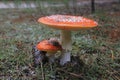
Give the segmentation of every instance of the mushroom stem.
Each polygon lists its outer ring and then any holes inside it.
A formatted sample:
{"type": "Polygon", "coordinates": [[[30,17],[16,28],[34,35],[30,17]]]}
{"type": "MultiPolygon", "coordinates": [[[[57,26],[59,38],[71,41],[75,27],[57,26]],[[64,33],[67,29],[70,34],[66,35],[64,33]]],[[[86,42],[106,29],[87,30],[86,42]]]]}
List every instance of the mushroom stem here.
{"type": "Polygon", "coordinates": [[[72,44],[71,35],[71,31],[63,30],[61,32],[61,42],[63,49],[61,58],[60,63],[62,65],[63,65],[69,61],[70,61],[70,54],[71,56],[70,52],[72,49],[72,44]]]}
{"type": "Polygon", "coordinates": [[[53,55],[49,57],[49,61],[50,63],[54,63],[55,61],[55,55],[53,55]]]}

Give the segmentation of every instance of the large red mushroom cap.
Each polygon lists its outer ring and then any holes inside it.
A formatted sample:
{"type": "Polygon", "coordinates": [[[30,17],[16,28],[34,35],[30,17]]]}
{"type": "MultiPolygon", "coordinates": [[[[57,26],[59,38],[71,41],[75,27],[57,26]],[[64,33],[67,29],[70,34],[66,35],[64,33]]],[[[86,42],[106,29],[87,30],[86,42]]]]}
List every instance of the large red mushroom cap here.
{"type": "Polygon", "coordinates": [[[38,19],[38,22],[48,25],[50,28],[50,26],[57,29],[68,30],[77,30],[91,28],[95,27],[99,24],[97,22],[90,19],[79,16],[64,15],[52,15],[50,16],[42,17],[38,19]]]}
{"type": "Polygon", "coordinates": [[[52,44],[53,42],[49,40],[44,40],[40,42],[39,42],[36,47],[38,48],[36,49],[43,51],[47,51],[47,52],[52,54],[53,52],[53,54],[58,51],[61,51],[62,49],[61,45],[56,45],[52,44]]]}

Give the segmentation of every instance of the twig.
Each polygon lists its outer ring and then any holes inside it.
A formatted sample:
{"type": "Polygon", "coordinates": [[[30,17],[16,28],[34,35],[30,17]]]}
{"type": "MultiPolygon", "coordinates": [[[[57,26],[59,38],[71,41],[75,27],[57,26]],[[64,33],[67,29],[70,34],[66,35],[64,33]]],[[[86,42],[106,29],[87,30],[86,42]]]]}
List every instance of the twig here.
{"type": "Polygon", "coordinates": [[[43,63],[41,61],[40,63],[42,74],[42,79],[45,80],[45,76],[43,67],[43,63]]]}
{"type": "Polygon", "coordinates": [[[119,77],[115,76],[110,76],[115,80],[119,80],[119,77]]]}
{"type": "Polygon", "coordinates": [[[114,60],[114,53],[112,49],[111,52],[111,59],[114,60]]]}
{"type": "Polygon", "coordinates": [[[50,63],[49,61],[51,73],[53,73],[53,69],[51,61],[50,63]]]}
{"type": "Polygon", "coordinates": [[[63,71],[63,72],[76,77],[81,78],[83,76],[81,74],[77,74],[69,72],[59,68],[56,69],[59,71],[63,71]]]}

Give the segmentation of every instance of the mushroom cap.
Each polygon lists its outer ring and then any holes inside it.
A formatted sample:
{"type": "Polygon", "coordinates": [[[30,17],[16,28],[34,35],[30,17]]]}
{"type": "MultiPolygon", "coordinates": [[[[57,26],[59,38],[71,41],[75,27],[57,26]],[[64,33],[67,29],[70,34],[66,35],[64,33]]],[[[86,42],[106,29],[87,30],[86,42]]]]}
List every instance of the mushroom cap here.
{"type": "Polygon", "coordinates": [[[50,16],[42,17],[38,19],[38,23],[39,22],[52,27],[57,29],[68,30],[75,30],[84,29],[96,27],[98,24],[98,23],[90,19],[89,19],[79,16],[64,15],[52,15],[50,16]]]}
{"type": "Polygon", "coordinates": [[[63,49],[62,48],[61,46],[55,46],[50,43],[49,40],[44,40],[40,42],[39,42],[36,46],[38,50],[45,51],[47,51],[49,53],[54,53],[63,49]]]}

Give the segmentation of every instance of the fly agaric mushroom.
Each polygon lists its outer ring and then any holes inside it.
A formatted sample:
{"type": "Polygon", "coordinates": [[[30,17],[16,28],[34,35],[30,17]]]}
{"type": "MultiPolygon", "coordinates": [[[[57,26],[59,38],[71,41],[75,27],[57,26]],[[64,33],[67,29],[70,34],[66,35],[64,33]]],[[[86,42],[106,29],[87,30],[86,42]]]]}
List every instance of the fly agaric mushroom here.
{"type": "Polygon", "coordinates": [[[72,44],[71,35],[71,31],[75,30],[86,29],[92,28],[97,26],[98,25],[97,22],[93,21],[94,20],[89,19],[79,16],[63,15],[52,15],[50,16],[42,17],[38,19],[38,22],[42,23],[49,26],[50,27],[57,29],[61,29],[61,43],[64,50],[63,51],[63,55],[61,59],[60,64],[63,65],[67,62],[70,61],[70,52],[72,49],[72,44]]]}
{"type": "Polygon", "coordinates": [[[46,52],[46,56],[49,58],[50,62],[54,62],[54,56],[57,51],[61,51],[62,49],[61,45],[59,44],[58,40],[54,39],[55,38],[51,38],[48,40],[44,40],[38,43],[36,46],[37,49],[42,51],[46,52]]]}

